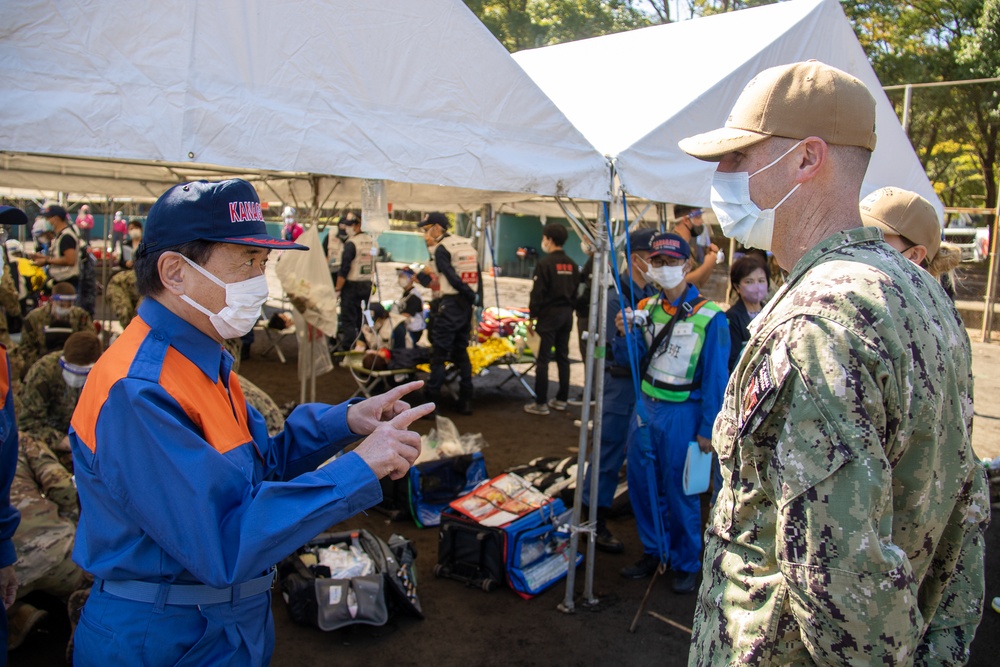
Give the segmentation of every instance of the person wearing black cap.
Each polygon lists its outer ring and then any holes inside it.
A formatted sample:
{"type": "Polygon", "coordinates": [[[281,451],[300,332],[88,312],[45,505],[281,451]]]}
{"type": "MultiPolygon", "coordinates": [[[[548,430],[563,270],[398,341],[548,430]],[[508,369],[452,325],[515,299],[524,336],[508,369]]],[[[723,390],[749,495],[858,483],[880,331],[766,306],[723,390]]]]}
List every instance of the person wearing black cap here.
{"type": "Polygon", "coordinates": [[[697,239],[704,233],[705,229],[702,210],[696,207],[677,204],[673,208],[674,214],[673,225],[671,231],[685,240],[692,249],[691,269],[687,276],[687,281],[700,289],[707,283],[719,259],[721,251],[713,242],[704,248],[697,244],[697,239]]]}
{"type": "Polygon", "coordinates": [[[673,590],[678,593],[694,592],[701,567],[701,515],[699,494],[684,494],[685,464],[690,443],[696,442],[702,452],[711,452],[712,429],[727,385],[730,338],[728,323],[720,307],[702,297],[697,288],[686,281],[690,247],[678,234],[666,233],[651,238],[648,276],[660,288],[656,296],[640,301],[634,314],[630,307],[616,314],[617,335],[613,340],[615,358],[628,359],[627,343],[624,337],[626,323],[641,334],[636,337],[641,385],[640,402],[647,418],[652,461],[639,445],[637,419],[631,419],[627,446],[629,495],[645,554],[637,563],[621,570],[622,577],[635,579],[650,576],[661,563],[661,556],[667,556],[674,575],[673,590]],[[646,469],[654,465],[658,488],[651,490],[646,469]],[[655,527],[661,525],[664,543],[655,527]],[[634,315],[644,313],[644,322],[634,315]]]}
{"type": "MultiPolygon", "coordinates": [[[[600,457],[599,469],[595,547],[610,554],[624,552],[624,544],[615,537],[607,526],[607,515],[612,505],[625,457],[629,417],[633,414],[636,398],[627,359],[616,358],[612,346],[606,346],[600,457]]],[[[615,331],[615,317],[623,305],[631,308],[643,300],[656,294],[658,289],[648,277],[650,242],[656,231],[650,228],[630,233],[628,247],[631,253],[631,272],[626,264],[620,273],[621,295],[614,282],[608,287],[607,306],[606,335],[613,336],[615,331]]],[[[583,517],[589,517],[591,468],[587,467],[583,490],[583,517]]]]}
{"type": "Polygon", "coordinates": [[[459,413],[471,415],[473,394],[471,363],[468,356],[468,347],[474,306],[480,301],[481,277],[477,253],[467,238],[448,234],[449,220],[442,212],[431,212],[417,226],[423,233],[430,255],[430,263],[417,277],[421,284],[432,289],[434,299],[438,304],[429,324],[429,337],[432,347],[431,372],[427,387],[427,395],[432,402],[439,403],[441,390],[445,379],[445,363],[449,359],[459,368],[459,413]]]}
{"type": "Polygon", "coordinates": [[[349,350],[358,336],[362,322],[362,315],[365,304],[372,298],[372,279],[374,272],[374,252],[376,248],[374,240],[366,233],[362,231],[362,221],[350,213],[340,219],[338,226],[346,231],[347,237],[343,245],[339,271],[336,278],[335,287],[340,299],[340,318],[341,326],[338,336],[341,350],[349,350]]]}
{"type": "MultiPolygon", "coordinates": [[[[20,520],[20,513],[10,502],[10,487],[15,474],[19,447],[10,369],[5,348],[0,344],[0,431],[0,599],[0,661],[6,659],[8,630],[6,609],[14,603],[17,589],[17,581],[13,566],[17,558],[13,537],[20,520]]],[[[19,209],[8,206],[0,206],[0,225],[24,225],[28,223],[27,216],[19,209]]]]}
{"type": "Polygon", "coordinates": [[[258,196],[250,182],[236,179],[215,183],[200,181],[174,186],[159,198],[150,211],[134,267],[142,300],[135,318],[90,371],[71,422],[70,439],[82,513],[73,555],[75,562],[96,578],[75,633],[76,664],[267,664],[275,646],[270,593],[274,563],[322,531],[381,500],[380,477],[402,478],[420,451],[420,438],[407,426],[432,410],[434,405],[411,408],[401,399],[422,385],[413,382],[362,402],[299,405],[287,418],[285,430],[271,438],[261,414],[248,405],[222,340],[240,337],[254,326],[269,292],[263,270],[271,249],[307,249],[268,235],[258,196]],[[356,448],[326,463],[336,452],[362,438],[356,448]]]}
{"type": "Polygon", "coordinates": [[[75,292],[79,287],[79,240],[75,231],[68,222],[66,209],[58,205],[50,204],[41,211],[41,215],[46,219],[47,226],[56,236],[51,244],[47,255],[38,253],[33,254],[31,258],[40,266],[46,266],[50,276],[56,284],[64,282],[73,285],[75,292]]]}
{"type": "Polygon", "coordinates": [[[523,409],[530,414],[548,415],[550,408],[561,411],[566,409],[569,389],[569,343],[573,322],[573,311],[579,283],[579,266],[562,250],[568,236],[566,227],[558,223],[548,223],[543,230],[541,246],[545,256],[538,261],[535,268],[529,302],[529,312],[534,321],[534,330],[540,336],[535,367],[535,400],[526,404],[523,409]],[[548,402],[548,366],[553,347],[558,373],[558,390],[555,398],[548,402]]]}

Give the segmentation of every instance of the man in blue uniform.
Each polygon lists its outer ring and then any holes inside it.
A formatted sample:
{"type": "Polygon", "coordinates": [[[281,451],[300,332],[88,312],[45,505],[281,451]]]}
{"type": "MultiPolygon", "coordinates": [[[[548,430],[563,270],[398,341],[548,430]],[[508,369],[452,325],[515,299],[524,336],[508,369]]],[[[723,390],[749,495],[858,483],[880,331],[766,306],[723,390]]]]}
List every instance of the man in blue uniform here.
{"type": "MultiPolygon", "coordinates": [[[[645,312],[645,324],[636,326],[641,385],[641,401],[647,415],[659,503],[651,507],[647,470],[649,464],[637,443],[637,419],[630,424],[627,468],[629,493],[645,555],[635,564],[620,571],[625,578],[641,578],[651,575],[660,563],[660,546],[653,512],[658,512],[668,548],[670,568],[676,573],[672,589],[678,593],[694,592],[701,567],[701,524],[699,496],[683,494],[683,475],[689,442],[697,442],[702,452],[710,452],[713,423],[719,411],[727,382],[730,339],[727,320],[718,305],[703,298],[696,287],[685,281],[690,251],[689,243],[674,233],[655,235],[650,244],[650,277],[660,290],[657,295],[639,302],[638,309],[645,312]]],[[[616,317],[615,358],[628,359],[624,334],[626,323],[620,312],[616,317]]],[[[636,319],[630,308],[626,310],[629,320],[636,319]]]]}
{"type": "Polygon", "coordinates": [[[434,405],[411,408],[399,399],[421,385],[413,382],[372,399],[333,406],[306,403],[289,414],[284,431],[270,438],[261,414],[247,405],[222,340],[240,337],[254,325],[268,292],[263,270],[270,248],[303,249],[301,245],[268,237],[257,194],[248,182],[236,179],[219,183],[197,182],[179,185],[164,193],[152,208],[135,264],[138,291],[145,297],[131,323],[90,372],[71,425],[70,435],[82,512],[73,559],[96,579],[75,634],[75,662],[79,665],[143,664],[147,665],[268,664],[274,645],[270,590],[273,564],[326,528],[381,501],[379,477],[401,478],[419,452],[419,435],[405,428],[434,405]],[[367,435],[355,449],[324,465],[335,452],[367,435]]]}
{"type": "MultiPolygon", "coordinates": [[[[10,503],[10,488],[17,467],[18,447],[18,437],[15,419],[13,395],[11,388],[11,375],[5,346],[0,345],[0,437],[0,595],[3,603],[0,607],[0,667],[6,664],[8,631],[6,608],[11,606],[15,601],[17,586],[14,564],[17,559],[12,538],[20,521],[20,514],[10,503]]],[[[19,209],[7,206],[0,206],[0,229],[5,225],[27,225],[27,216],[19,209]]]]}
{"type": "MultiPolygon", "coordinates": [[[[624,549],[623,543],[614,536],[607,527],[607,511],[611,507],[619,480],[619,474],[625,458],[629,419],[634,412],[636,398],[627,357],[619,358],[615,356],[613,347],[609,345],[606,349],[599,472],[595,547],[609,553],[621,553],[624,549]]],[[[606,336],[615,336],[615,319],[623,304],[628,307],[656,294],[657,289],[647,276],[650,241],[656,232],[652,228],[633,232],[628,239],[631,253],[631,274],[624,270],[620,276],[622,295],[618,294],[615,284],[608,288],[606,336]]],[[[589,516],[591,471],[588,466],[583,491],[584,516],[589,516]]]]}

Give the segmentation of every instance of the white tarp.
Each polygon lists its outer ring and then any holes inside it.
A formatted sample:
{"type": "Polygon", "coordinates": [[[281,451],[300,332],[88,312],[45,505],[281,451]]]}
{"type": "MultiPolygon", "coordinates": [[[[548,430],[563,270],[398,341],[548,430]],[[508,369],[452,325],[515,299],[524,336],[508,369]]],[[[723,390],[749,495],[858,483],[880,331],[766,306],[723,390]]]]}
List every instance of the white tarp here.
{"type": "Polygon", "coordinates": [[[179,3],[130,0],[18,0],[7,5],[0,33],[0,87],[5,102],[0,127],[0,187],[154,197],[172,183],[185,180],[185,171],[287,172],[259,191],[291,202],[290,189],[307,205],[359,200],[357,179],[383,179],[405,185],[395,207],[453,196],[468,205],[556,195],[586,199],[605,199],[609,190],[607,161],[574,128],[460,0],[221,0],[179,3]],[[338,175],[316,184],[309,174],[338,175]],[[18,160],[36,160],[20,170],[11,165],[18,160]],[[86,166],[71,158],[102,159],[86,166]],[[468,190],[489,191],[477,200],[468,190]]]}
{"type": "Polygon", "coordinates": [[[676,144],[682,138],[722,126],[741,90],[756,73],[770,67],[814,58],[855,75],[868,86],[877,101],[877,144],[861,195],[890,184],[919,192],[943,214],[943,207],[912,148],[884,91],[837,0],[795,0],[766,6],[516,53],[515,60],[522,66],[599,151],[614,158],[619,179],[628,194],[656,201],[708,206],[713,164],[701,162],[684,154],[676,144]]]}

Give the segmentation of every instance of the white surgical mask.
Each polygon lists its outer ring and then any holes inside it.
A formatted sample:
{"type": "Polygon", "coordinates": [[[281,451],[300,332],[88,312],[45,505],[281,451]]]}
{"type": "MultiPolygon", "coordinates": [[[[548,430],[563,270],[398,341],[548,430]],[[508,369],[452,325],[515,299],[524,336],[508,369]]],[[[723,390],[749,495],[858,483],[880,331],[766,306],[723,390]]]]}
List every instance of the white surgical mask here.
{"type": "Polygon", "coordinates": [[[262,307],[268,296],[268,287],[266,279],[263,274],[250,279],[234,283],[225,283],[209,272],[185,256],[181,255],[185,261],[203,275],[226,291],[226,307],[217,313],[213,313],[186,295],[181,295],[181,299],[209,317],[213,326],[223,339],[239,338],[248,333],[258,321],[262,307]]]}
{"type": "Polygon", "coordinates": [[[403,276],[398,277],[398,283],[400,287],[404,289],[408,288],[410,283],[410,278],[403,276]]]}
{"type": "Polygon", "coordinates": [[[142,231],[138,229],[132,229],[128,231],[129,237],[134,240],[141,240],[142,236],[142,231]]]}
{"type": "Polygon", "coordinates": [[[711,192],[711,204],[725,236],[732,238],[747,247],[771,250],[775,211],[783,203],[798,189],[801,183],[797,184],[772,208],[762,210],[750,199],[749,180],[779,162],[803,142],[799,141],[775,160],[752,174],[745,172],[715,172],[711,192]]]}
{"type": "Polygon", "coordinates": [[[677,266],[661,266],[659,267],[651,266],[647,273],[652,282],[664,289],[672,289],[679,285],[684,279],[686,274],[686,268],[684,264],[677,266]]]}
{"type": "Polygon", "coordinates": [[[67,362],[64,358],[60,357],[59,364],[62,369],[62,376],[68,387],[75,389],[81,389],[85,384],[89,373],[94,364],[80,366],[67,362]]]}

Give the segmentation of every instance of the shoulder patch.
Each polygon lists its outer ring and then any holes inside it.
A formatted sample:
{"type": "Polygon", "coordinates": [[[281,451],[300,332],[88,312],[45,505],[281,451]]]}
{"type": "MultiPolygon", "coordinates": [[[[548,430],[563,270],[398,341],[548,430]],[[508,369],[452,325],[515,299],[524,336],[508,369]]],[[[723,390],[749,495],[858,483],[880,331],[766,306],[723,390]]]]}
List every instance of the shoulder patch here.
{"type": "Polygon", "coordinates": [[[744,427],[769,394],[775,390],[775,385],[772,379],[770,357],[764,356],[750,374],[746,386],[742,391],[742,403],[740,413],[739,428],[741,435],[744,427]]]}

